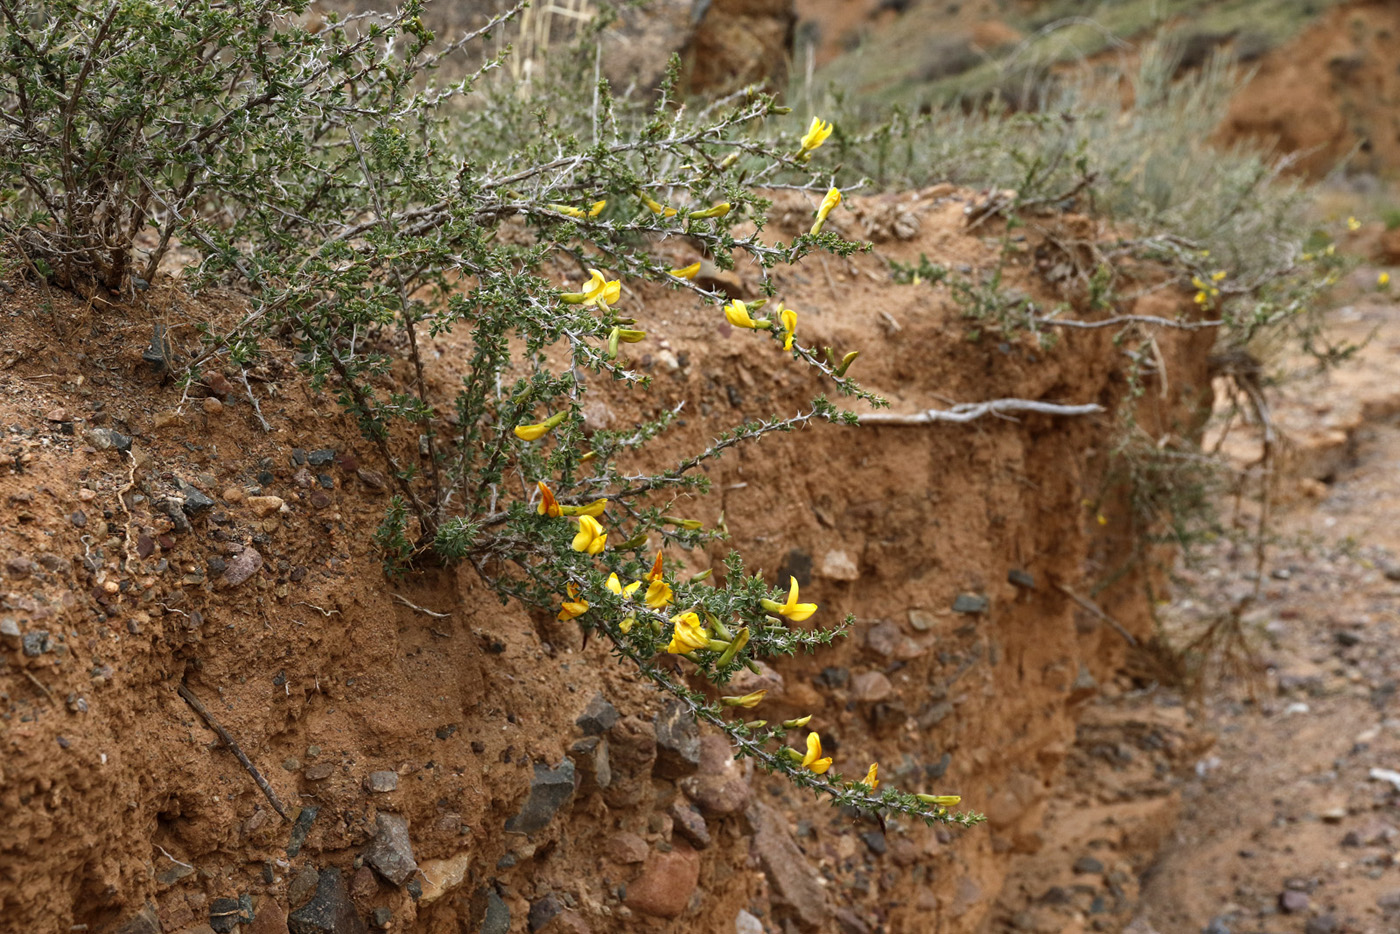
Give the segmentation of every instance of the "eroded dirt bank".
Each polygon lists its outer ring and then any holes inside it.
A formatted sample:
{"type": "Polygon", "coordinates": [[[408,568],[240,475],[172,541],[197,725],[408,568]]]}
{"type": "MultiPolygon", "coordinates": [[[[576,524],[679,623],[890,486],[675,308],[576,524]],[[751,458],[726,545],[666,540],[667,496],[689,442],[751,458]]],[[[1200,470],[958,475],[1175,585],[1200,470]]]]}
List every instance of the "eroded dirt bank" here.
{"type": "MultiPolygon", "coordinates": [[[[814,714],[828,747],[849,772],[877,759],[888,782],[958,792],[989,824],[961,834],[857,819],[795,796],[786,785],[727,762],[727,751],[668,712],[663,699],[549,613],[502,605],[469,571],[439,571],[386,582],[368,540],[386,505],[380,468],[330,397],[312,395],[282,354],[248,374],[271,432],[260,429],[237,368],[209,376],[186,397],[141,357],[159,323],[179,349],[194,344],[193,318],[235,311],[234,297],[191,298],[160,282],[131,306],[81,302],[32,282],[7,282],[0,376],[4,565],[0,637],[0,914],[14,930],[243,931],[627,931],[974,931],[990,920],[1014,859],[1044,846],[1041,825],[1089,697],[1119,693],[1125,637],[1065,593],[1090,594],[1131,549],[1122,493],[1099,495],[1128,360],[1108,329],[1065,334],[1051,347],[962,320],[945,284],[893,284],[886,259],[917,263],[921,252],[961,276],[992,266],[999,254],[995,221],[968,230],[966,207],[979,196],[948,188],[852,202],[846,233],[876,240],[877,253],[847,261],[813,259],[778,282],[816,343],[863,348],[859,375],[901,412],[1006,397],[1105,405],[1102,417],[985,419],[966,426],[823,428],[768,439],[712,466],[713,495],[684,505],[689,515],[728,524],[732,541],[684,561],[703,570],[733,546],[772,580],[794,574],[830,618],[855,613],[856,629],[832,651],[783,662],[768,677],[768,717],[814,714]],[[294,821],[285,821],[177,689],[183,684],[245,750],[294,821]]],[[[600,393],[589,420],[613,428],[688,398],[685,418],[662,442],[669,457],[689,453],[739,418],[789,411],[819,388],[705,308],[666,292],[625,299],[658,341],[635,348],[656,386],[646,397],[600,393]]],[[[1171,376],[1163,393],[1151,374],[1139,420],[1153,436],[1191,434],[1208,408],[1207,331],[1158,338],[1171,376]]],[[[1079,218],[1034,218],[1006,271],[1010,286],[1053,305],[1065,264],[1039,228],[1054,227],[1059,244],[1094,239],[1093,225],[1079,218]]],[[[1098,608],[1139,638],[1148,633],[1138,569],[1095,594],[1098,608]]],[[[1191,298],[1170,288],[1150,291],[1125,311],[1175,315],[1191,298]]],[[[438,340],[435,378],[450,386],[461,343],[438,340]]]]}

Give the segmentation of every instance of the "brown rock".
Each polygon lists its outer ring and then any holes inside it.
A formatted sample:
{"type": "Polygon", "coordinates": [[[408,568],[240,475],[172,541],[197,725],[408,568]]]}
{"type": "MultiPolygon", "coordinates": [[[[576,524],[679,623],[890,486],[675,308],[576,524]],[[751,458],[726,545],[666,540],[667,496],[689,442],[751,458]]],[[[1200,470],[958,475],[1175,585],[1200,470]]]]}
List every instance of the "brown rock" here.
{"type": "Polygon", "coordinates": [[[786,64],[790,57],[792,35],[796,19],[793,0],[712,0],[686,49],[684,60],[690,90],[721,94],[748,84],[769,82],[774,86],[782,86],[786,80],[786,64]]]}
{"type": "Polygon", "coordinates": [[[668,853],[653,853],[640,877],[628,886],[625,904],[632,910],[655,917],[677,918],[685,909],[698,882],[700,863],[698,855],[688,847],[680,845],[668,853]]]}
{"type": "Polygon", "coordinates": [[[703,816],[694,808],[686,804],[681,800],[677,800],[672,803],[669,814],[672,818],[674,832],[691,844],[697,850],[703,850],[710,845],[711,839],[708,827],[703,816]]]}
{"type": "Polygon", "coordinates": [[[847,552],[843,550],[833,550],[827,552],[822,558],[817,568],[817,576],[832,580],[849,582],[857,580],[860,576],[858,567],[854,558],[847,552]]]}
{"type": "Polygon", "coordinates": [[[246,547],[229,561],[222,576],[222,581],[225,587],[236,587],[244,583],[259,571],[263,564],[263,559],[259,552],[251,547],[246,547]]]}
{"type": "Polygon", "coordinates": [[[633,806],[639,803],[649,789],[651,771],[657,756],[655,729],[651,723],[630,715],[617,722],[607,733],[612,782],[603,795],[609,807],[619,808],[633,806]]]}
{"type": "Polygon", "coordinates": [[[378,891],[379,885],[373,871],[367,866],[361,866],[355,873],[351,880],[350,891],[352,898],[358,901],[366,901],[373,897],[378,891]]]}
{"type": "Polygon", "coordinates": [[[66,409],[60,407],[50,411],[46,417],[48,421],[61,423],[70,420],[66,409]]]}
{"type": "Polygon", "coordinates": [[[752,849],[767,877],[776,902],[790,910],[801,927],[811,930],[821,929],[828,916],[825,891],[817,873],[790,835],[784,817],[762,802],[755,800],[747,811],[749,823],[755,828],[752,849]]]}
{"type": "Polygon", "coordinates": [[[591,928],[584,917],[576,910],[566,910],[552,917],[536,934],[591,934],[591,928]]]}
{"type": "Polygon", "coordinates": [[[203,400],[201,407],[206,414],[212,416],[220,414],[223,409],[223,405],[218,398],[210,397],[203,400]]]}
{"type": "Polygon", "coordinates": [[[281,904],[271,898],[264,898],[258,905],[254,920],[248,928],[248,934],[288,934],[287,915],[286,911],[281,904]]]}
{"type": "Polygon", "coordinates": [[[277,512],[284,505],[281,497],[266,495],[247,497],[247,503],[259,517],[267,517],[277,512]]]}
{"type": "Polygon", "coordinates": [[[699,808],[702,814],[711,817],[721,817],[738,813],[744,810],[750,798],[750,791],[739,766],[733,757],[733,750],[723,735],[707,734],[701,738],[699,768],[697,774],[682,779],[678,784],[683,793],[699,808]]]}
{"type": "Polygon", "coordinates": [[[866,671],[855,676],[852,683],[852,691],[854,698],[858,701],[866,703],[873,703],[887,699],[891,694],[893,689],[889,679],[880,671],[866,671]]]}
{"type": "Polygon", "coordinates": [[[608,855],[615,861],[621,864],[634,864],[644,862],[649,851],[647,843],[638,834],[622,831],[609,838],[608,847],[608,855]]]}

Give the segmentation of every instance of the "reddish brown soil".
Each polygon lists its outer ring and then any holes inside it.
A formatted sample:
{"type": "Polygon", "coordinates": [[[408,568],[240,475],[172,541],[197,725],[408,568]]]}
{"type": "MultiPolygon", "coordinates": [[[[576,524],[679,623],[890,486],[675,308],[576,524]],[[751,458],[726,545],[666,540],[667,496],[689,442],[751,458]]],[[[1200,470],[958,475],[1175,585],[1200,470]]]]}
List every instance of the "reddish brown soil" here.
{"type": "MultiPolygon", "coordinates": [[[[707,522],[723,513],[733,540],[684,560],[703,569],[733,546],[771,579],[795,572],[829,621],[854,612],[856,630],[831,651],[781,664],[765,715],[813,714],[841,769],[855,773],[875,759],[891,784],[958,792],[989,824],[953,835],[891,820],[887,830],[797,798],[784,784],[740,770],[723,807],[707,802],[710,845],[694,854],[675,829],[671,806],[685,802],[675,780],[653,771],[645,738],[662,698],[550,614],[502,604],[468,571],[439,571],[386,581],[367,540],[386,503],[367,471],[380,469],[331,398],[310,393],[281,350],[249,375],[271,432],[260,430],[236,369],[183,395],[140,358],[158,321],[187,352],[200,317],[226,322],[239,311],[236,296],[188,297],[161,281],[131,305],[82,301],[13,279],[0,306],[6,325],[0,365],[4,574],[0,621],[49,645],[31,657],[18,637],[0,636],[0,911],[10,930],[206,931],[223,898],[252,897],[259,932],[276,931],[304,892],[307,867],[341,869],[361,915],[389,907],[394,931],[494,930],[502,904],[522,931],[531,905],[552,894],[565,909],[546,931],[731,931],[742,908],[769,929],[971,933],[990,921],[1015,857],[1043,848],[1042,818],[1060,807],[1057,788],[1089,695],[1120,695],[1124,639],[1053,586],[1058,581],[1084,594],[1126,554],[1132,527],[1110,496],[1102,528],[1084,501],[1097,496],[1114,418],[987,420],[967,426],[815,429],[735,452],[710,468],[714,495],[683,506],[707,522]],[[534,769],[569,755],[577,758],[581,787],[543,829],[530,835],[501,829],[524,803],[534,769]],[[237,761],[175,691],[184,683],[225,726],[290,810],[319,808],[301,852],[288,856],[289,831],[237,761]],[[358,866],[381,813],[407,818],[422,899],[358,866]],[[625,718],[609,731],[612,783],[593,791],[575,717],[600,691],[625,718]],[[157,507],[180,479],[218,500],[183,532],[157,507]],[[245,584],[223,586],[220,569],[251,547],[265,563],[245,584]],[[134,457],[93,447],[93,427],[135,436],[134,457]],[[292,449],[337,451],[338,459],[299,476],[292,449]],[[991,599],[985,615],[951,613],[954,597],[971,591],[991,599]],[[286,509],[259,517],[249,492],[282,497],[286,509]],[[397,772],[397,791],[366,791],[370,772],[397,772]],[[1034,575],[1033,591],[1007,583],[1012,568],[1034,575]],[[669,899],[678,919],[647,915],[669,899]]],[[[885,257],[983,269],[996,258],[996,224],[966,229],[968,193],[946,188],[847,204],[831,223],[879,242],[877,255],[811,261],[778,280],[806,339],[864,351],[856,372],[899,411],[1010,396],[1114,406],[1124,393],[1123,356],[1107,331],[1071,333],[1049,351],[1020,336],[972,338],[943,286],[892,284],[885,257]]],[[[688,398],[687,417],[662,442],[657,459],[694,451],[737,418],[791,411],[819,386],[708,308],[650,291],[624,298],[654,337],[636,349],[657,380],[649,397],[602,392],[590,420],[617,425],[688,398]]],[[[1141,416],[1152,431],[1189,433],[1200,406],[1208,335],[1163,337],[1172,391],[1141,416]]],[[[1096,236],[1085,220],[1036,220],[1008,281],[1047,301],[1058,296],[1040,276],[1038,223],[1052,223],[1062,243],[1096,236]]],[[[1148,633],[1140,583],[1131,573],[1098,595],[1098,604],[1140,637],[1148,633]]],[[[433,343],[437,385],[448,387],[462,346],[449,337],[433,343]]],[[[1169,314],[1190,297],[1156,291],[1135,310],[1169,314]]],[[[774,236],[788,236],[811,216],[805,206],[777,214],[774,236]]]]}

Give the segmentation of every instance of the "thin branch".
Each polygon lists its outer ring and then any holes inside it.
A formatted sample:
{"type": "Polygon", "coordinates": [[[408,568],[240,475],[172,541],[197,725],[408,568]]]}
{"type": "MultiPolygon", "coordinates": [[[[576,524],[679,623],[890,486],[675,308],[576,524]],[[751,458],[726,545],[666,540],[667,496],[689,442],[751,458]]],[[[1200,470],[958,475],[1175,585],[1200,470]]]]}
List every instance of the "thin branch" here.
{"type": "Polygon", "coordinates": [[[416,611],[435,618],[451,618],[452,614],[434,611],[415,604],[404,597],[396,593],[392,593],[389,595],[402,604],[416,611]]]}
{"type": "Polygon", "coordinates": [[[1012,398],[978,403],[963,403],[954,405],[947,409],[932,409],[912,414],[877,412],[860,414],[858,421],[862,424],[913,426],[943,422],[966,423],[988,415],[994,415],[1015,421],[1010,413],[1030,413],[1060,416],[1076,416],[1102,413],[1106,410],[1098,404],[1067,405],[1012,398]]]}
{"type": "Polygon", "coordinates": [[[177,692],[220,738],[249,773],[274,809],[285,821],[290,819],[284,807],[267,781],[261,774],[229,733],[212,715],[198,698],[184,684],[177,685],[177,692]]]}
{"type": "Polygon", "coordinates": [[[1066,585],[1060,582],[1055,582],[1054,586],[1081,607],[1116,630],[1130,646],[1136,646],[1139,642],[1122,625],[1090,599],[1081,596],[1066,585]]]}

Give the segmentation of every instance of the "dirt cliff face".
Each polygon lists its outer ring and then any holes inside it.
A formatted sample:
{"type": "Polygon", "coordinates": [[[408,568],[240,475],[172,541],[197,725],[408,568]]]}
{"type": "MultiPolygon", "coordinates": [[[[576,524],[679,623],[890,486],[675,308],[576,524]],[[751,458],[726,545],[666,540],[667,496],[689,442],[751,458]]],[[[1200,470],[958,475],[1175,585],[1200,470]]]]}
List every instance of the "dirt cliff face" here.
{"type": "MultiPolygon", "coordinates": [[[[158,282],[132,306],[82,302],[30,282],[8,282],[0,376],[4,563],[0,629],[0,914],[20,930],[231,931],[359,931],[367,924],[416,931],[974,931],[987,922],[1015,858],[1043,846],[1042,824],[1086,700],[1114,680],[1130,636],[1148,633],[1140,568],[1121,569],[1135,534],[1122,493],[1099,497],[1128,362],[1109,329],[1065,333],[1048,348],[1026,334],[996,334],[962,317],[945,284],[894,284],[887,261],[931,261],[966,276],[998,263],[1000,224],[967,225],[975,194],[946,187],[847,202],[828,227],[876,241],[876,251],[848,261],[815,258],[778,278],[805,339],[863,352],[854,372],[901,412],[1007,397],[1105,405],[1109,414],[1065,420],[1036,415],[959,425],[816,428],[734,451],[709,468],[713,493],[674,510],[728,527],[733,538],[707,553],[673,556],[702,571],[733,547],[772,581],[795,576],[827,620],[854,613],[855,629],[832,650],[783,662],[765,673],[767,718],[812,714],[843,771],[878,761],[888,783],[961,795],[990,821],[966,833],[866,820],[817,805],[729,756],[574,627],[498,599],[468,570],[439,570],[386,581],[368,540],[386,505],[380,467],[330,397],[313,395],[281,352],[251,372],[210,373],[186,395],[141,356],[158,324],[178,352],[193,346],[195,318],[236,314],[236,296],[190,297],[158,282]],[[209,721],[235,740],[286,813],[283,819],[209,721]],[[250,392],[272,430],[259,428],[250,392]]],[[[626,298],[653,338],[633,350],[656,384],[647,395],[596,387],[592,426],[617,427],[688,399],[683,418],[647,457],[656,464],[699,449],[736,420],[791,410],[821,388],[718,313],[665,291],[626,298]]],[[[1170,379],[1150,383],[1137,417],[1152,436],[1194,433],[1208,395],[1206,331],[1158,336],[1170,379]]],[[[1092,242],[1099,234],[1084,218],[1037,218],[1015,236],[1005,284],[1040,302],[1077,301],[1045,281],[1060,242],[1092,242]]],[[[1175,315],[1191,297],[1157,288],[1122,311],[1175,315]]],[[[440,337],[433,377],[446,392],[464,344],[440,337]]],[[[786,238],[811,220],[807,204],[776,209],[772,235],[786,238]]],[[[724,285],[741,295],[757,287],[743,268],[724,285]]]]}

